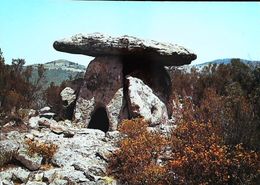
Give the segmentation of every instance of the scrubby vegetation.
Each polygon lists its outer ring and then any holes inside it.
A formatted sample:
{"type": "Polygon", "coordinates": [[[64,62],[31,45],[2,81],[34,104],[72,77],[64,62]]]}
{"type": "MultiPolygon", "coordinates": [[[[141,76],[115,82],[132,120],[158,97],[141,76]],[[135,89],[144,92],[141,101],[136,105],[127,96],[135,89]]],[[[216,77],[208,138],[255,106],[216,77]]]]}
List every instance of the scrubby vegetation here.
{"type": "Polygon", "coordinates": [[[71,118],[71,113],[63,112],[63,103],[60,96],[60,92],[67,86],[77,89],[81,85],[82,81],[78,76],[74,77],[79,79],[72,78],[64,82],[60,85],[56,85],[52,82],[47,89],[43,88],[41,81],[44,77],[45,70],[42,64],[38,65],[37,70],[37,78],[33,77],[32,81],[32,73],[33,71],[32,66],[25,66],[26,61],[23,59],[12,59],[12,64],[10,65],[5,64],[5,60],[2,53],[0,48],[0,125],[13,120],[17,122],[21,121],[25,115],[23,110],[32,108],[37,110],[45,106],[51,106],[52,111],[56,113],[56,119],[62,119],[71,118]]]}
{"type": "Polygon", "coordinates": [[[52,143],[41,142],[28,139],[26,141],[25,139],[25,144],[26,144],[29,155],[39,154],[40,155],[44,158],[45,163],[48,163],[55,153],[57,152],[58,146],[52,143]]]}
{"type": "Polygon", "coordinates": [[[18,109],[32,108],[36,106],[36,103],[39,98],[38,90],[40,87],[38,83],[43,76],[43,70],[42,64],[38,66],[39,79],[35,83],[31,83],[29,80],[32,72],[32,68],[28,67],[29,68],[24,69],[25,59],[12,59],[12,65],[6,65],[1,50],[0,51],[0,110],[1,120],[5,120],[6,117],[12,117],[17,119],[18,115],[18,109]]]}
{"type": "Polygon", "coordinates": [[[124,184],[152,184],[156,185],[161,184],[165,185],[170,184],[259,184],[260,172],[259,152],[260,148],[259,138],[260,134],[260,72],[259,68],[252,68],[235,59],[230,64],[212,65],[206,66],[201,72],[193,68],[190,73],[175,68],[171,69],[170,73],[172,80],[173,91],[171,95],[173,115],[175,119],[176,128],[170,132],[170,136],[167,137],[155,132],[147,131],[148,124],[141,119],[127,120],[123,121],[119,130],[127,136],[119,142],[119,149],[112,155],[108,170],[110,175],[115,177],[124,184]]]}
{"type": "Polygon", "coordinates": [[[222,131],[222,135],[226,144],[235,145],[242,143],[245,148],[256,150],[260,151],[260,145],[259,141],[260,135],[260,86],[260,68],[251,68],[237,59],[233,59],[230,64],[212,65],[206,66],[199,72],[195,69],[188,73],[178,70],[172,70],[171,73],[174,90],[172,98],[175,103],[180,102],[187,102],[182,105],[191,107],[183,110],[185,115],[191,120],[193,119],[199,122],[202,120],[206,122],[210,121],[215,125],[221,127],[222,131]]]}
{"type": "Polygon", "coordinates": [[[126,120],[121,124],[120,131],[128,136],[119,142],[119,149],[111,157],[109,168],[109,175],[113,176],[118,179],[124,184],[138,185],[143,184],[155,185],[182,184],[255,184],[259,174],[259,153],[253,151],[247,150],[240,144],[234,146],[224,144],[224,141],[220,133],[220,129],[215,126],[211,123],[200,122],[184,122],[171,132],[170,137],[163,136],[158,133],[146,131],[148,124],[141,119],[126,120]]]}
{"type": "Polygon", "coordinates": [[[130,120],[123,121],[119,129],[119,131],[128,136],[119,143],[120,149],[115,154],[115,156],[111,158],[109,170],[112,173],[109,175],[114,175],[118,179],[119,179],[123,182],[127,182],[134,185],[137,184],[166,184],[166,170],[164,166],[157,164],[158,159],[162,154],[167,143],[166,138],[158,133],[151,133],[147,131],[147,123],[141,119],[136,119],[130,120]]]}
{"type": "MultiPolygon", "coordinates": [[[[109,158],[108,177],[113,176],[124,184],[138,185],[143,184],[155,185],[180,184],[259,184],[260,165],[259,160],[260,142],[260,68],[253,68],[241,62],[237,59],[233,59],[230,64],[208,65],[200,71],[194,68],[189,73],[174,67],[169,70],[172,82],[172,92],[170,102],[173,117],[175,122],[176,128],[167,135],[163,135],[158,132],[148,130],[148,123],[141,119],[126,120],[122,122],[119,129],[125,136],[119,143],[119,149],[109,158]]],[[[39,79],[32,83],[30,80],[32,69],[23,67],[25,63],[25,59],[13,59],[12,65],[6,65],[4,58],[0,49],[0,121],[10,118],[17,120],[26,116],[22,109],[35,108],[40,95],[37,91],[40,87],[39,81],[43,76],[44,69],[41,64],[38,68],[38,75],[39,79]]],[[[45,102],[57,115],[57,119],[71,118],[71,112],[64,112],[63,105],[60,94],[64,87],[69,86],[78,91],[83,80],[79,79],[65,82],[58,86],[52,83],[42,95],[45,102]]],[[[44,156],[46,162],[54,155],[57,149],[55,145],[27,140],[26,143],[30,154],[37,153],[44,156]]]]}

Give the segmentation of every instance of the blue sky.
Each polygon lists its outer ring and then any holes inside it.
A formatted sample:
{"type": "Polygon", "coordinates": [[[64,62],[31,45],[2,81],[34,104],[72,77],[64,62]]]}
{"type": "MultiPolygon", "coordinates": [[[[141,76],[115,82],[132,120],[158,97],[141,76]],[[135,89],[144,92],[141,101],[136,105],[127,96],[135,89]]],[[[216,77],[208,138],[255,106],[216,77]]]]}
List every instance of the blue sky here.
{"type": "Polygon", "coordinates": [[[215,59],[224,58],[236,57],[253,60],[260,60],[260,3],[256,2],[238,2],[234,3],[230,2],[142,2],[116,2],[94,1],[44,0],[1,0],[0,5],[0,48],[1,48],[7,63],[11,63],[11,58],[22,58],[26,59],[27,64],[38,63],[43,63],[59,59],[65,59],[85,65],[93,58],[87,56],[62,53],[54,50],[52,45],[55,40],[71,36],[78,33],[86,33],[99,32],[108,34],[114,36],[128,35],[135,36],[146,39],[151,39],[166,42],[176,43],[194,51],[197,55],[197,59],[192,63],[198,63],[210,61],[215,59]]]}

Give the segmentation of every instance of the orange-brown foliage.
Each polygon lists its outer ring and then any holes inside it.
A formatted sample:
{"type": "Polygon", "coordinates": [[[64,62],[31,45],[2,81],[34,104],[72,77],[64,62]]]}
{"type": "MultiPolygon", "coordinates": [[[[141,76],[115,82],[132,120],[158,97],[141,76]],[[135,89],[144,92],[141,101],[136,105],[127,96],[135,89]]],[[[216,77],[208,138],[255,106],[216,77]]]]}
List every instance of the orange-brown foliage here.
{"type": "Polygon", "coordinates": [[[194,121],[193,122],[180,124],[177,129],[173,131],[171,139],[171,159],[169,162],[169,169],[175,173],[175,177],[171,178],[173,184],[238,184],[242,183],[246,184],[251,183],[256,179],[259,172],[259,155],[255,152],[245,150],[239,145],[232,147],[224,144],[219,129],[211,123],[198,123],[194,121]]]}
{"type": "Polygon", "coordinates": [[[58,146],[52,143],[46,143],[32,140],[28,139],[26,141],[25,139],[25,144],[26,144],[28,148],[27,148],[29,155],[39,154],[42,155],[47,162],[51,159],[56,152],[57,152],[58,146]]]}
{"type": "Polygon", "coordinates": [[[141,119],[124,120],[119,130],[128,136],[123,139],[119,144],[119,149],[111,158],[109,166],[109,173],[114,176],[123,183],[130,184],[164,184],[162,185],[172,184],[250,184],[254,183],[259,173],[259,154],[255,152],[246,150],[240,145],[233,147],[224,144],[221,134],[221,128],[217,127],[210,122],[199,122],[193,121],[180,123],[178,127],[172,131],[170,139],[156,133],[147,131],[147,123],[141,119]]]}
{"type": "Polygon", "coordinates": [[[165,178],[166,172],[164,166],[158,164],[158,160],[166,145],[166,138],[157,133],[147,132],[147,123],[141,119],[135,119],[133,120],[125,120],[122,124],[119,129],[120,131],[128,136],[123,139],[119,144],[120,148],[114,155],[111,159],[109,166],[110,173],[123,182],[127,182],[134,185],[143,184],[165,184],[165,178]]]}

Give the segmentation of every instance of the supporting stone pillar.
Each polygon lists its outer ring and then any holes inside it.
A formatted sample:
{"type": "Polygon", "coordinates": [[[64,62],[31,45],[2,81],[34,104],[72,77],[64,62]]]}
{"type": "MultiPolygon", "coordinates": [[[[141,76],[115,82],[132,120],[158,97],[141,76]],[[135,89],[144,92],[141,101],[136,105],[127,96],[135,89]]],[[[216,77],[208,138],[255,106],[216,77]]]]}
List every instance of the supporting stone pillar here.
{"type": "Polygon", "coordinates": [[[118,122],[122,119],[120,114],[123,106],[123,66],[120,57],[97,57],[93,60],[92,60],[87,69],[85,74],[84,81],[83,85],[80,91],[79,96],[76,103],[76,107],[74,116],[74,120],[75,124],[83,127],[87,127],[95,110],[101,107],[105,108],[109,122],[109,130],[116,130],[118,122]]]}

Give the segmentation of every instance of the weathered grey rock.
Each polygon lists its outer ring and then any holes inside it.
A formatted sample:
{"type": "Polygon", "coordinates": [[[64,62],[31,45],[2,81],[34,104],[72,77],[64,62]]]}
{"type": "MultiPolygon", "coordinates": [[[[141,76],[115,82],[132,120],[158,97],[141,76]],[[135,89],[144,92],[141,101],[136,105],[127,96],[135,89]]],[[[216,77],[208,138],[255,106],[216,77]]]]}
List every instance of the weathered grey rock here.
{"type": "Polygon", "coordinates": [[[51,123],[50,126],[51,131],[52,131],[57,134],[60,134],[69,129],[66,127],[66,126],[59,123],[51,123]]]}
{"type": "Polygon", "coordinates": [[[29,126],[32,128],[38,128],[39,127],[39,123],[40,117],[38,116],[34,117],[31,117],[29,120],[29,126]]]}
{"type": "Polygon", "coordinates": [[[103,131],[92,129],[79,129],[77,132],[75,129],[75,135],[71,138],[64,138],[55,142],[59,147],[57,152],[52,159],[52,163],[57,166],[61,168],[65,169],[73,167],[76,171],[84,172],[84,177],[92,181],[96,181],[97,179],[105,174],[107,161],[102,155],[108,154],[115,149],[111,144],[104,141],[105,135],[103,131]]]}
{"type": "Polygon", "coordinates": [[[1,181],[0,182],[1,182],[0,185],[13,185],[15,184],[11,181],[5,180],[1,181]]]}
{"type": "Polygon", "coordinates": [[[102,177],[97,181],[97,185],[120,185],[113,177],[105,176],[103,177],[102,177]]]}
{"type": "Polygon", "coordinates": [[[108,130],[117,130],[118,124],[121,119],[123,119],[124,116],[119,114],[123,111],[122,110],[124,101],[123,88],[120,88],[115,94],[113,98],[111,100],[106,106],[107,114],[109,120],[111,124],[110,125],[110,129],[108,130]]]}
{"type": "Polygon", "coordinates": [[[153,92],[151,88],[145,84],[144,84],[142,80],[129,76],[127,77],[128,89],[128,95],[129,101],[128,99],[129,110],[132,117],[143,117],[143,118],[151,123],[151,126],[166,123],[168,118],[167,109],[165,105],[157,96],[153,94],[153,92]]]}
{"type": "MultiPolygon", "coordinates": [[[[100,130],[83,128],[72,127],[67,129],[74,133],[73,137],[64,137],[64,134],[55,134],[48,128],[44,128],[39,131],[37,130],[33,130],[29,133],[23,133],[15,132],[11,133],[9,137],[14,140],[16,139],[23,143],[25,138],[32,138],[40,142],[52,143],[58,146],[58,150],[51,160],[55,167],[45,171],[37,170],[31,172],[26,169],[19,168],[8,171],[0,172],[0,179],[4,179],[7,184],[13,184],[14,180],[18,179],[24,183],[31,184],[51,184],[63,185],[69,182],[76,184],[97,185],[106,184],[105,178],[107,162],[107,156],[116,150],[116,148],[113,144],[113,138],[117,138],[116,133],[119,131],[110,132],[106,134],[100,130]],[[109,140],[105,138],[109,136],[109,140]]],[[[32,170],[36,168],[31,167],[32,160],[27,156],[17,160],[22,161],[25,167],[32,170]]],[[[27,154],[26,150],[23,148],[19,150],[19,155],[23,155],[27,154]]],[[[72,124],[68,121],[58,122],[61,125],[72,124]]]]}
{"type": "Polygon", "coordinates": [[[13,141],[19,144],[19,147],[23,142],[24,134],[17,131],[10,131],[12,132],[8,132],[6,136],[7,140],[13,141]]]}
{"type": "Polygon", "coordinates": [[[75,127],[70,120],[66,120],[62,121],[56,122],[51,123],[50,128],[51,131],[55,133],[59,134],[63,133],[64,135],[64,137],[71,137],[76,134],[75,133],[73,129],[75,127]]]}
{"type": "MultiPolygon", "coordinates": [[[[42,131],[32,129],[31,131],[30,129],[30,133],[28,133],[33,135],[33,138],[37,137],[40,138],[44,137],[44,133],[40,132],[42,131]]],[[[24,135],[27,136],[27,135],[28,134],[24,135]]]]}
{"type": "Polygon", "coordinates": [[[19,144],[16,142],[12,140],[2,140],[4,141],[0,141],[0,166],[1,166],[10,161],[16,154],[19,148],[19,144]]]}
{"type": "Polygon", "coordinates": [[[68,185],[68,181],[63,179],[54,179],[56,180],[52,180],[54,181],[49,184],[50,185],[68,185]]]}
{"type": "Polygon", "coordinates": [[[60,94],[63,102],[64,101],[66,102],[66,106],[68,106],[76,100],[76,97],[75,92],[72,88],[68,87],[67,87],[63,89],[60,94]]]}
{"type": "MultiPolygon", "coordinates": [[[[109,130],[113,130],[117,128],[117,124],[122,118],[120,114],[121,112],[123,101],[123,67],[120,58],[116,57],[97,57],[90,63],[86,71],[83,87],[82,85],[76,104],[75,114],[75,118],[74,122],[81,124],[84,127],[88,127],[92,117],[91,117],[99,108],[103,108],[106,112],[109,125],[108,124],[109,130]]],[[[98,128],[94,126],[91,128],[98,128]]]]}
{"type": "MultiPolygon", "coordinates": [[[[172,112],[170,103],[172,91],[172,85],[170,76],[164,66],[152,65],[140,65],[138,61],[137,61],[135,65],[126,63],[124,65],[125,70],[124,71],[125,77],[130,76],[137,78],[141,80],[148,86],[152,89],[154,95],[155,95],[166,105],[169,116],[171,116],[171,112],[172,112]]],[[[125,84],[127,83],[126,81],[125,84]]]]}
{"type": "Polygon", "coordinates": [[[49,112],[51,109],[51,108],[47,106],[48,107],[44,107],[39,110],[40,115],[41,114],[49,112]]]}
{"type": "Polygon", "coordinates": [[[39,117],[41,118],[45,118],[50,119],[54,117],[55,115],[55,113],[49,111],[52,109],[49,107],[45,107],[39,110],[39,117]]]}
{"type": "Polygon", "coordinates": [[[1,180],[4,181],[2,180],[11,181],[12,179],[12,177],[13,175],[11,170],[4,170],[6,171],[1,171],[0,174],[0,180],[1,180]]]}
{"type": "Polygon", "coordinates": [[[44,182],[34,181],[30,181],[25,184],[27,185],[48,185],[44,182]]]}
{"type": "Polygon", "coordinates": [[[75,122],[77,126],[82,127],[87,127],[89,122],[91,118],[91,113],[94,111],[95,99],[93,96],[92,98],[88,100],[81,97],[80,96],[77,100],[75,109],[74,118],[74,122],[75,122]]]}
{"type": "Polygon", "coordinates": [[[16,167],[18,168],[15,168],[11,170],[13,175],[13,177],[12,175],[13,180],[19,180],[24,183],[26,183],[29,177],[30,173],[29,171],[20,167],[16,167]]]}
{"type": "Polygon", "coordinates": [[[36,181],[42,181],[43,179],[44,173],[42,172],[38,173],[35,173],[33,179],[36,181]]]}
{"type": "MultiPolygon", "coordinates": [[[[57,123],[54,119],[50,118],[54,116],[53,115],[51,112],[51,116],[43,117],[38,116],[34,117],[31,117],[29,120],[29,126],[32,128],[36,129],[43,126],[46,127],[50,127],[51,124],[55,124],[57,123]]],[[[44,113],[47,115],[50,113],[44,113]]]]}
{"type": "Polygon", "coordinates": [[[90,181],[89,180],[84,174],[84,172],[76,170],[71,166],[66,166],[68,167],[60,168],[51,169],[49,170],[44,172],[44,178],[48,180],[48,182],[52,182],[56,179],[67,179],[75,183],[84,182],[90,181]]]}
{"type": "Polygon", "coordinates": [[[82,35],[84,34],[78,34],[68,39],[58,40],[60,41],[55,41],[53,45],[55,49],[59,51],[77,54],[82,54],[96,57],[101,56],[117,56],[131,58],[140,58],[145,59],[149,58],[151,63],[152,62],[156,64],[172,66],[173,65],[177,66],[191,63],[192,60],[196,59],[196,55],[192,52],[185,48],[176,44],[164,43],[159,42],[152,40],[144,40],[134,37],[125,35],[120,37],[113,37],[98,33],[82,35]]]}
{"type": "Polygon", "coordinates": [[[29,114],[29,117],[35,116],[36,114],[36,110],[32,109],[29,109],[28,116],[29,114]]]}
{"type": "Polygon", "coordinates": [[[24,148],[20,148],[18,151],[17,155],[15,156],[16,160],[20,161],[24,166],[30,170],[36,170],[40,168],[43,157],[38,155],[39,154],[36,154],[32,156],[29,155],[27,150],[24,148]]]}
{"type": "Polygon", "coordinates": [[[105,141],[112,143],[110,142],[114,143],[113,142],[117,143],[119,140],[123,138],[123,134],[118,131],[110,131],[106,133],[105,141]]]}
{"type": "Polygon", "coordinates": [[[7,170],[0,172],[0,180],[5,180],[10,182],[12,181],[16,181],[18,180],[24,183],[26,183],[29,177],[30,173],[29,171],[20,167],[14,167],[16,168],[11,168],[7,170]]]}
{"type": "MultiPolygon", "coordinates": [[[[104,138],[104,134],[102,131],[98,130],[90,129],[86,129],[87,132],[80,133],[76,133],[73,138],[65,138],[61,141],[59,141],[58,146],[59,144],[59,148],[57,152],[54,156],[52,160],[53,163],[59,167],[70,166],[76,163],[87,163],[92,160],[90,158],[95,158],[95,154],[98,147],[100,146],[104,146],[105,142],[102,141],[101,138],[104,138]],[[86,158],[83,156],[88,156],[88,158],[84,159],[86,158]]],[[[93,160],[92,162],[99,162],[94,159],[93,160]]]]}

